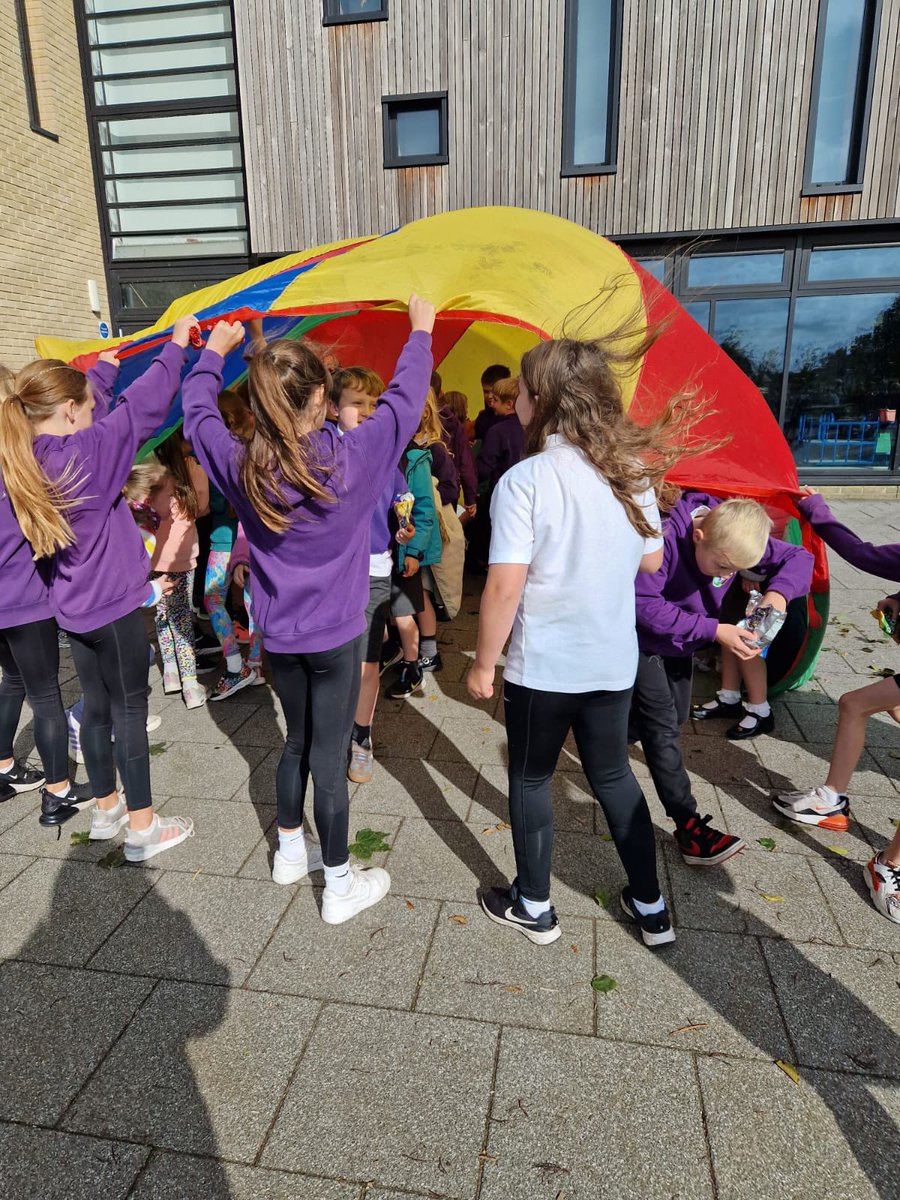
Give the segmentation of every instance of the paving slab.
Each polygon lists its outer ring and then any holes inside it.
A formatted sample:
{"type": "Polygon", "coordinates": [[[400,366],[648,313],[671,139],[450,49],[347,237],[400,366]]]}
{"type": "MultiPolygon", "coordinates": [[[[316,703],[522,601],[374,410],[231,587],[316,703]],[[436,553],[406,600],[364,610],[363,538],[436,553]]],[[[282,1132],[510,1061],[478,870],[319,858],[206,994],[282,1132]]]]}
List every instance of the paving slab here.
{"type": "Polygon", "coordinates": [[[183,871],[193,873],[199,870],[219,875],[236,875],[254,849],[263,841],[275,823],[277,810],[274,805],[237,805],[201,797],[182,797],[169,800],[159,806],[160,815],[180,815],[194,820],[195,836],[184,843],[178,855],[167,856],[164,860],[166,870],[183,871]]]}
{"type": "Polygon", "coordinates": [[[165,796],[189,796],[199,795],[210,799],[229,800],[246,784],[252,771],[267,755],[265,748],[245,746],[238,748],[231,744],[217,745],[194,744],[188,741],[180,741],[167,745],[165,751],[151,758],[151,773],[154,789],[165,796]]]}
{"type": "Polygon", "coordinates": [[[900,1143],[897,1139],[897,1126],[900,1121],[900,1094],[896,1087],[876,1080],[867,1081],[839,1074],[800,1068],[800,1084],[795,1084],[776,1065],[700,1057],[698,1067],[719,1200],[808,1200],[812,1197],[839,1197],[843,1200],[884,1200],[898,1195],[897,1181],[900,1177],[900,1143]]]}
{"type": "Polygon", "coordinates": [[[247,988],[403,1009],[412,1005],[439,909],[438,903],[419,899],[409,902],[394,893],[342,926],[327,926],[320,917],[321,893],[319,888],[306,888],[299,892],[246,983],[247,988]]]}
{"type": "Polygon", "coordinates": [[[82,1137],[40,1128],[29,1128],[17,1125],[0,1124],[0,1195],[12,1200],[39,1197],[43,1200],[125,1200],[149,1152],[147,1148],[93,1137],[82,1137]]]}
{"type": "Polygon", "coordinates": [[[761,849],[747,850],[718,867],[702,868],[687,866],[675,847],[666,847],[671,881],[675,915],[679,925],[689,928],[751,933],[773,938],[788,938],[798,941],[823,941],[835,944],[843,944],[843,938],[819,890],[808,859],[799,855],[778,855],[761,849]]]}
{"type": "Polygon", "coordinates": [[[242,1166],[194,1156],[163,1151],[154,1151],[131,1196],[132,1200],[198,1200],[201,1196],[213,1200],[225,1197],[229,1200],[359,1200],[360,1186],[318,1178],[311,1178],[296,1174],[242,1166]]]}
{"type": "Polygon", "coordinates": [[[0,1043],[3,1047],[3,1086],[0,1090],[0,1119],[53,1125],[131,1019],[152,988],[152,981],[120,975],[106,976],[93,972],[9,960],[0,965],[0,1043]]]}
{"type": "Polygon", "coordinates": [[[423,817],[441,819],[466,819],[479,778],[477,765],[466,763],[433,763],[412,758],[389,757],[383,761],[376,759],[372,781],[355,787],[351,800],[351,813],[356,806],[373,814],[382,813],[403,817],[423,817]]]}
{"type": "Polygon", "coordinates": [[[763,948],[773,976],[782,1012],[802,1066],[900,1078],[900,1006],[897,999],[900,986],[900,969],[889,953],[814,945],[794,946],[787,942],[764,941],[763,948]]]}
{"type": "Polygon", "coordinates": [[[508,762],[508,753],[506,731],[501,721],[485,715],[474,714],[469,716],[448,718],[441,721],[439,732],[429,755],[432,762],[453,761],[506,766],[508,762]]]}
{"type": "MultiPolygon", "coordinates": [[[[439,720],[432,721],[422,707],[423,697],[414,697],[407,701],[401,711],[378,713],[374,727],[375,735],[375,753],[383,763],[390,758],[436,760],[432,750],[438,736],[439,720]]],[[[479,759],[469,759],[471,765],[477,765],[479,759]]]]}
{"type": "Polygon", "coordinates": [[[258,1152],[320,1005],[298,997],[264,995],[220,987],[163,981],[159,985],[63,1120],[67,1129],[147,1143],[155,1147],[216,1156],[225,1152],[231,1161],[251,1164],[258,1152]]]}
{"type": "Polygon", "coordinates": [[[36,860],[3,890],[4,921],[0,927],[0,958],[14,957],[69,966],[83,966],[157,880],[157,872],[139,866],[108,870],[86,863],[49,860],[36,860]]]}
{"type": "Polygon", "coordinates": [[[4,853],[0,853],[0,890],[13,880],[35,860],[26,855],[4,853]]]}
{"type": "Polygon", "coordinates": [[[900,952],[900,926],[881,915],[871,902],[866,882],[866,865],[846,860],[831,860],[812,861],[812,868],[844,940],[851,946],[889,952],[900,952]]]}
{"type": "Polygon", "coordinates": [[[503,1029],[482,1189],[481,1200],[553,1200],[561,1195],[567,1200],[672,1200],[673,1196],[700,1200],[713,1196],[692,1057],[678,1051],[647,1047],[641,1049],[585,1037],[521,1029],[503,1029]],[[636,1136],[637,1129],[655,1130],[653,1151],[644,1137],[636,1136]]]}
{"type": "Polygon", "coordinates": [[[415,1010],[503,1023],[589,1034],[593,1031],[593,993],[589,983],[593,975],[593,922],[568,916],[561,939],[547,947],[537,947],[516,931],[502,928],[490,922],[478,905],[455,903],[443,906],[424,972],[415,1010]]]}
{"type": "Polygon", "coordinates": [[[494,827],[453,821],[440,821],[409,818],[404,820],[394,840],[388,866],[392,879],[392,891],[405,896],[472,901],[481,887],[499,885],[513,878],[515,871],[510,831],[497,831],[494,827]],[[483,832],[491,827],[491,835],[483,832]]]}
{"type": "Polygon", "coordinates": [[[766,962],[755,937],[698,931],[676,927],[677,942],[656,952],[647,950],[633,925],[625,927],[608,923],[597,927],[596,973],[614,977],[619,985],[611,992],[597,995],[597,1035],[610,1039],[714,1053],[731,1053],[753,1057],[783,1057],[790,1054],[790,1043],[778,1009],[766,962]]]}
{"type": "MultiPolygon", "coordinates": [[[[826,777],[832,746],[831,742],[811,743],[800,745],[783,744],[769,739],[759,752],[768,774],[768,781],[762,780],[764,787],[768,783],[772,790],[796,790],[821,784],[826,777]]],[[[857,771],[854,775],[853,788],[861,794],[896,797],[897,789],[883,767],[877,747],[874,751],[864,751],[857,771]]],[[[889,760],[897,772],[898,762],[889,760]]]]}
{"type": "MultiPolygon", "coordinates": [[[[727,784],[731,783],[767,785],[768,777],[760,759],[758,747],[763,738],[738,743],[723,739],[691,735],[686,733],[682,737],[682,749],[685,766],[692,778],[714,784],[727,784]]],[[[785,749],[794,749],[791,745],[785,749]]]]}
{"type": "Polygon", "coordinates": [[[40,807],[40,799],[38,794],[24,793],[0,804],[0,834],[33,814],[36,817],[40,807]]]}
{"type": "Polygon", "coordinates": [[[867,861],[871,854],[871,846],[852,812],[849,830],[841,832],[799,824],[784,817],[772,807],[772,790],[733,786],[719,789],[719,804],[725,820],[724,828],[731,833],[743,837],[752,850],[761,849],[760,839],[775,842],[774,848],[766,852],[777,854],[796,854],[812,859],[843,852],[850,858],[860,862],[867,861]]]}
{"type": "MultiPolygon", "coordinates": [[[[230,741],[241,744],[238,732],[260,708],[260,704],[248,702],[258,689],[246,689],[228,701],[208,703],[197,710],[187,710],[181,703],[168,705],[160,714],[162,719],[160,727],[149,736],[151,745],[167,747],[176,742],[186,742],[192,744],[223,745],[230,741]]],[[[216,680],[216,675],[201,676],[200,682],[208,686],[210,680],[216,680]]]]}
{"type": "Polygon", "coordinates": [[[331,1175],[386,1186],[436,1192],[447,1197],[474,1198],[498,1033],[495,1027],[475,1022],[337,1005],[327,1007],[317,1024],[261,1158],[262,1165],[331,1175]]]}
{"type": "Polygon", "coordinates": [[[291,899],[291,891],[269,882],[211,876],[199,871],[194,874],[166,872],[90,963],[100,969],[131,971],[156,977],[239,986],[244,982],[291,899]]]}

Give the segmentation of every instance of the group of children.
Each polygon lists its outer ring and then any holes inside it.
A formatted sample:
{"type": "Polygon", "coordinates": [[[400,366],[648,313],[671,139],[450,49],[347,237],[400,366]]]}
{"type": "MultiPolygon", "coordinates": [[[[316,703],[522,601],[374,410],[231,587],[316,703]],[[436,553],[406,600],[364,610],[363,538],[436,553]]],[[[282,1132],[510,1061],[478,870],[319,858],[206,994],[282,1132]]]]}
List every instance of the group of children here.
{"type": "MultiPolygon", "coordinates": [[[[365,783],[373,774],[372,726],[384,664],[400,666],[388,696],[410,697],[440,664],[436,620],[458,610],[462,586],[463,522],[469,521],[469,560],[489,562],[469,691],[477,699],[491,696],[496,664],[509,638],[503,683],[516,880],[481,896],[486,915],[543,945],[561,936],[549,893],[554,824],[549,785],[570,730],[626,871],[621,905],[651,947],[676,937],[659,884],[650,812],[630,766],[628,745],[638,740],[686,864],[715,867],[743,849],[745,842],[701,817],[682,758],[679,730],[689,715],[694,652],[718,642],[723,654],[723,686],[715,701],[693,709],[694,719],[735,718],[730,737],[753,737],[772,729],[758,631],[721,620],[723,597],[738,575],[757,591],[756,610],[776,615],[810,589],[812,556],[771,536],[771,520],[755,501],[661,492],[664,474],[683,454],[699,415],[685,396],[647,429],[628,420],[607,346],[598,342],[546,341],[525,353],[517,379],[501,366],[484,372],[485,407],[469,430],[465,397],[443,392],[430,355],[435,308],[413,295],[409,304],[411,331],[389,386],[365,367],[328,369],[321,354],[302,340],[265,341],[250,329],[246,395],[223,390],[223,361],[248,341],[243,325],[219,322],[184,380],[186,348],[199,331],[194,317],[181,319],[149,369],[113,401],[116,355],[107,353],[86,375],[58,361],[35,362],[4,382],[0,408],[0,556],[6,584],[0,606],[0,801],[41,786],[43,824],[56,825],[92,805],[90,839],[123,837],[126,860],[143,862],[193,836],[193,822],[153,812],[147,735],[148,649],[143,609],[154,604],[165,691],[181,691],[188,708],[203,703],[191,599],[201,550],[197,522],[205,520],[209,546],[202,594],[226,667],[211,700],[260,683],[263,642],[288,731],[276,775],[278,845],[271,874],[281,885],[324,870],[323,920],[340,924],[382,899],[391,884],[386,870],[350,864],[348,780],[365,783]],[[58,627],[67,630],[84,696],[79,731],[88,784],[69,780],[66,721],[58,684],[58,627]],[[166,415],[181,386],[185,426],[136,469],[135,456],[166,415]],[[15,761],[12,743],[26,694],[32,707],[40,772],[15,761]],[[244,662],[228,603],[231,584],[247,587],[246,608],[254,630],[244,662]],[[304,834],[304,801],[311,775],[317,842],[304,834]]],[[[879,710],[900,718],[899,676],[843,698],[834,761],[823,786],[773,798],[778,812],[798,822],[846,828],[850,777],[864,743],[866,717],[879,710]]],[[[801,507],[826,541],[856,564],[900,580],[900,547],[867,548],[832,519],[820,497],[808,496],[801,507]]],[[[883,915],[900,922],[900,834],[866,868],[872,898],[883,915]]],[[[896,619],[900,597],[881,604],[896,619]]]]}

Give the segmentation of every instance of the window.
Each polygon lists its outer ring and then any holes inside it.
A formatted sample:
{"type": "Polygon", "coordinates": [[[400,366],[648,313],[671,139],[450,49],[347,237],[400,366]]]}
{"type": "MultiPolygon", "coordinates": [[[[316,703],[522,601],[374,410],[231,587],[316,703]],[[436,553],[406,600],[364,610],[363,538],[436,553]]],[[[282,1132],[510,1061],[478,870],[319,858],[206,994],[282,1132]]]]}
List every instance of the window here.
{"type": "Polygon", "coordinates": [[[777,285],[782,283],[784,277],[785,255],[783,251],[733,254],[692,255],[688,263],[687,286],[692,289],[717,287],[777,285]]]}
{"type": "Polygon", "coordinates": [[[391,169],[422,165],[441,165],[449,162],[448,147],[448,117],[447,92],[383,98],[384,168],[391,169]]]}
{"type": "Polygon", "coordinates": [[[634,261],[639,265],[649,274],[660,283],[664,282],[666,262],[665,258],[659,257],[654,257],[650,258],[638,258],[634,261]]]}
{"type": "Polygon", "coordinates": [[[880,8],[880,0],[820,0],[815,61],[812,86],[804,188],[805,193],[853,191],[861,188],[880,8]]]}
{"type": "Polygon", "coordinates": [[[15,12],[18,29],[20,50],[30,130],[53,141],[59,141],[59,136],[43,127],[41,119],[41,110],[32,35],[29,25],[29,12],[26,0],[15,0],[15,12]]]}
{"type": "Polygon", "coordinates": [[[565,20],[562,172],[564,176],[608,173],[615,170],[621,42],[621,0],[566,0],[565,20]]]}
{"type": "Polygon", "coordinates": [[[716,300],[711,335],[759,389],[777,420],[780,410],[781,396],[790,301],[785,297],[716,300]]]}
{"type": "Polygon", "coordinates": [[[845,280],[900,278],[900,245],[837,248],[815,248],[810,253],[807,279],[810,283],[845,280]]]}
{"type": "Polygon", "coordinates": [[[388,0],[324,0],[323,25],[344,24],[388,20],[388,0]]]}

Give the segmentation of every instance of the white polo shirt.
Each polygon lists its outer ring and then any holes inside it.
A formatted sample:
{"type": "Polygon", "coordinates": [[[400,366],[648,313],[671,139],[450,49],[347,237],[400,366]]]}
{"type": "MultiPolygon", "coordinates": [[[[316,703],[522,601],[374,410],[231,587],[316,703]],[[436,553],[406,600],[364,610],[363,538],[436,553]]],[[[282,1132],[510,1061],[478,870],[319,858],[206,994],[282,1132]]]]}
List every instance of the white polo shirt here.
{"type": "MultiPolygon", "coordinates": [[[[642,556],[662,547],[662,536],[644,540],[636,531],[604,478],[578,449],[556,434],[548,436],[544,451],[513,466],[498,482],[491,503],[492,534],[489,563],[527,564],[529,568],[522,597],[515,619],[504,675],[508,681],[538,690],[571,693],[626,690],[634,685],[638,661],[634,582],[642,556]]],[[[653,489],[636,497],[653,527],[661,527],[653,489]]]]}

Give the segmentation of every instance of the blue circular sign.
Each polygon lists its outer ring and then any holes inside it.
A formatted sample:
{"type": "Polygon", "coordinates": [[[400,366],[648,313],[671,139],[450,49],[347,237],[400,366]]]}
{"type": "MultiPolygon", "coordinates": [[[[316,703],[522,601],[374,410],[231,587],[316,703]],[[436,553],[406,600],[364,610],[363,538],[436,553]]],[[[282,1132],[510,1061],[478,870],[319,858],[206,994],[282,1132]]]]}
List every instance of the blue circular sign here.
{"type": "Polygon", "coordinates": [[[108,323],[102,320],[98,325],[100,338],[107,339],[110,337],[110,327],[108,323]]]}

